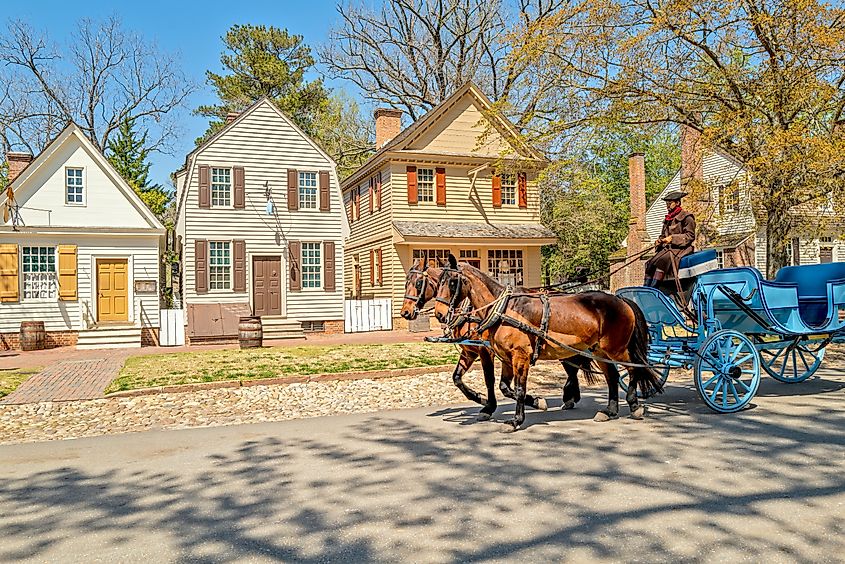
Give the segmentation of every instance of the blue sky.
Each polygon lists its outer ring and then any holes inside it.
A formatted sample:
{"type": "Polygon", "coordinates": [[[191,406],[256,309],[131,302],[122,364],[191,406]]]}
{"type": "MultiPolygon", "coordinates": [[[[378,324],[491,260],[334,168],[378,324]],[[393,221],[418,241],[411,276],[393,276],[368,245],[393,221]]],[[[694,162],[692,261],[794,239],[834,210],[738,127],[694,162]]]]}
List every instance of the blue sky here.
{"type": "MultiPolygon", "coordinates": [[[[38,29],[46,30],[53,41],[62,43],[72,35],[76,22],[83,17],[101,19],[118,16],[127,30],[133,30],[158,45],[162,51],[179,53],[185,73],[202,86],[189,102],[189,108],[214,101],[213,93],[205,83],[205,70],[222,71],[219,59],[222,48],[221,38],[232,24],[245,23],[272,25],[303,35],[306,43],[313,48],[327,39],[330,27],[337,21],[336,0],[311,0],[307,2],[252,0],[231,2],[174,0],[167,2],[156,0],[142,0],[134,2],[91,0],[85,2],[37,1],[26,3],[11,3],[12,10],[3,12],[3,18],[19,18],[29,22],[38,29]]],[[[194,147],[193,140],[205,131],[206,119],[184,112],[180,119],[183,123],[182,133],[176,143],[173,155],[156,154],[152,158],[151,176],[154,181],[165,185],[169,174],[183,164],[185,154],[194,147]]],[[[348,89],[352,93],[353,86],[347,82],[331,82],[331,87],[348,89]]]]}

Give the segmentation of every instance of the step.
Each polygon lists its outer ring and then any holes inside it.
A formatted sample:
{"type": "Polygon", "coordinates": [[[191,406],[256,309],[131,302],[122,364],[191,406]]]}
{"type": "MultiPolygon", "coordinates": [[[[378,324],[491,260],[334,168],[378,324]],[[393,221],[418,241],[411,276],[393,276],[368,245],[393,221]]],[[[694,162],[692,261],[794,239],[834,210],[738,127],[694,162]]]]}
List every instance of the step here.
{"type": "Polygon", "coordinates": [[[124,326],[116,327],[109,327],[107,326],[78,332],[77,344],[76,348],[80,350],[95,349],[124,348],[141,348],[141,329],[136,327],[128,327],[124,326]]]}
{"type": "Polygon", "coordinates": [[[262,320],[263,335],[265,340],[270,340],[294,338],[304,338],[305,334],[302,330],[301,322],[295,319],[271,316],[264,316],[262,320]]]}

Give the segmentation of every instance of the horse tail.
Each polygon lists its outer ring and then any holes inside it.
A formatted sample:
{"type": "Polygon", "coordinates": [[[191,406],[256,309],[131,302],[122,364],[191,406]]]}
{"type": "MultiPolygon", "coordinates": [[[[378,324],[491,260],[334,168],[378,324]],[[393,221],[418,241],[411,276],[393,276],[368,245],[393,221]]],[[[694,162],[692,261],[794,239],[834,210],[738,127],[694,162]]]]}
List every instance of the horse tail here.
{"type": "Polygon", "coordinates": [[[629,370],[630,376],[630,385],[639,387],[642,397],[647,398],[663,392],[663,387],[660,376],[650,365],[647,357],[650,338],[646,318],[640,307],[633,301],[627,298],[621,297],[624,302],[630,307],[634,315],[635,321],[634,329],[628,344],[628,355],[631,363],[647,365],[643,367],[633,367],[629,370]]]}

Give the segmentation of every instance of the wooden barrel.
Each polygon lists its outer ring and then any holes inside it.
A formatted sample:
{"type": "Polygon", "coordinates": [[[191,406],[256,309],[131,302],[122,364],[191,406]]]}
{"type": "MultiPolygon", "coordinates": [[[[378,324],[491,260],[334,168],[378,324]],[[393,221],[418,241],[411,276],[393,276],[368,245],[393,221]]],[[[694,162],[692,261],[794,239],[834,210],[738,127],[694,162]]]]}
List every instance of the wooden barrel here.
{"type": "Polygon", "coordinates": [[[22,321],[20,327],[20,346],[22,351],[28,351],[41,350],[45,348],[46,335],[45,326],[43,321],[22,321]]]}
{"type": "Polygon", "coordinates": [[[248,317],[241,317],[239,321],[239,342],[240,348],[254,348],[262,346],[263,338],[263,330],[260,316],[250,316],[248,317]]]}

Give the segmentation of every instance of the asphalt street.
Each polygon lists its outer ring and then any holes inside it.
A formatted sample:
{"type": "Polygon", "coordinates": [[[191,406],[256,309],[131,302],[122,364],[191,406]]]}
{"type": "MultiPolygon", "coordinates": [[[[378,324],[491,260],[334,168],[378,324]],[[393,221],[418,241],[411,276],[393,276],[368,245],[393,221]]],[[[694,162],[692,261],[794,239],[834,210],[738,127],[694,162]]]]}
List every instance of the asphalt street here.
{"type": "MultiPolygon", "coordinates": [[[[256,561],[406,561],[423,562],[540,560],[545,561],[752,561],[756,562],[843,561],[845,546],[845,374],[823,369],[817,378],[800,385],[784,385],[765,378],[752,408],[734,415],[714,415],[700,403],[689,385],[670,384],[666,394],[650,403],[647,420],[591,421],[603,398],[599,391],[588,393],[576,411],[559,412],[560,398],[551,399],[548,413],[529,411],[526,430],[504,435],[496,422],[475,423],[470,406],[416,409],[252,425],[131,434],[0,447],[0,561],[79,562],[256,561]]],[[[496,417],[509,417],[511,404],[505,404],[496,417]]]]}

